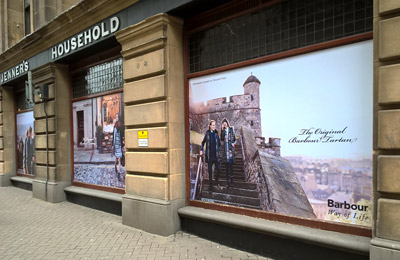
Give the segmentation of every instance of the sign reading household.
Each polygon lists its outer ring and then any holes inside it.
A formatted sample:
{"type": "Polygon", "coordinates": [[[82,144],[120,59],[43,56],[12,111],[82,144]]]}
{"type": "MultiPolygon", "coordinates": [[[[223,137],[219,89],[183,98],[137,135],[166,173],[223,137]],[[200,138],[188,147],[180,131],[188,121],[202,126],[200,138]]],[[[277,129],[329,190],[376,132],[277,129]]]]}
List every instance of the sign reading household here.
{"type": "MultiPolygon", "coordinates": [[[[74,51],[84,47],[92,43],[100,40],[110,35],[119,30],[121,22],[119,17],[114,16],[110,18],[93,26],[66,40],[54,46],[47,51],[51,51],[51,62],[65,56],[74,51]]],[[[31,69],[28,61],[22,61],[21,63],[1,73],[0,74],[0,85],[7,82],[17,78],[28,72],[29,69],[31,69]]]]}
{"type": "Polygon", "coordinates": [[[372,40],[348,45],[191,79],[189,85],[190,168],[191,190],[191,199],[270,212],[285,215],[322,221],[330,221],[363,226],[372,226],[372,75],[372,56],[372,40]]]}
{"type": "Polygon", "coordinates": [[[120,25],[120,20],[117,16],[113,16],[107,20],[100,23],[82,32],[51,48],[51,59],[54,60],[66,55],[72,51],[76,50],[105,37],[115,32],[119,29],[120,25]]]}

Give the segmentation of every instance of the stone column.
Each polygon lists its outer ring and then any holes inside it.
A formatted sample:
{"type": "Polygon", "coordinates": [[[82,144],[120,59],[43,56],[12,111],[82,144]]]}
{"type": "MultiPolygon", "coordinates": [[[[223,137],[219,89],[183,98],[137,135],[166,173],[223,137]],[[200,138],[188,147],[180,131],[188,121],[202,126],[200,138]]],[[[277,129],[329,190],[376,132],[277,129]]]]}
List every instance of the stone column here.
{"type": "Polygon", "coordinates": [[[400,227],[399,223],[400,207],[400,88],[400,1],[388,0],[375,0],[374,3],[374,160],[374,190],[375,202],[373,236],[371,243],[370,259],[400,259],[400,227]]]}
{"type": "Polygon", "coordinates": [[[35,94],[34,116],[35,120],[34,128],[35,132],[35,158],[36,162],[35,173],[35,179],[33,182],[33,197],[52,202],[59,202],[65,200],[64,187],[71,185],[71,156],[70,133],[70,112],[71,108],[70,103],[70,80],[67,66],[56,64],[47,64],[32,71],[32,79],[35,86],[35,92],[39,90],[39,85],[49,85],[49,99],[46,104],[40,100],[38,94],[35,94]],[[48,116],[48,139],[49,175],[47,179],[46,129],[45,104],[48,116]],[[47,199],[46,196],[46,185],[47,187],[47,199]]]}
{"type": "Polygon", "coordinates": [[[15,120],[15,105],[14,90],[10,87],[2,87],[0,90],[0,187],[7,186],[11,184],[10,177],[16,175],[16,151],[15,120]]]}
{"type": "Polygon", "coordinates": [[[180,227],[179,217],[176,210],[185,205],[185,184],[184,88],[182,33],[182,21],[165,14],[159,14],[118,32],[116,36],[122,47],[123,63],[125,115],[125,137],[127,150],[126,157],[126,193],[123,197],[122,220],[124,224],[150,232],[162,235],[169,235],[175,233],[180,227]],[[143,147],[138,145],[138,131],[148,131],[148,146],[143,147]]]}

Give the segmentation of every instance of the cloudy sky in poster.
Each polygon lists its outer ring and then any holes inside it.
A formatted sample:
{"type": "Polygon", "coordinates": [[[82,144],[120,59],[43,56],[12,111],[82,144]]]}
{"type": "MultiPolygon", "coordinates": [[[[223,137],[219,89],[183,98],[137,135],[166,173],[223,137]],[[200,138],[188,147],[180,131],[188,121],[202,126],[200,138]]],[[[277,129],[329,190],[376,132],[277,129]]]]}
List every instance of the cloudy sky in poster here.
{"type": "Polygon", "coordinates": [[[279,60],[197,78],[190,80],[194,102],[200,102],[221,97],[243,94],[243,83],[252,73],[261,81],[260,90],[262,130],[264,138],[273,137],[281,138],[282,156],[302,155],[317,158],[371,158],[372,150],[372,77],[373,73],[372,58],[372,41],[362,42],[279,60]],[[305,139],[305,135],[300,135],[302,129],[311,129],[312,134],[308,140],[321,138],[322,134],[315,134],[316,129],[331,131],[340,131],[345,129],[344,134],[333,134],[333,139],[351,139],[353,142],[321,143],[288,143],[292,138],[305,139]]]}

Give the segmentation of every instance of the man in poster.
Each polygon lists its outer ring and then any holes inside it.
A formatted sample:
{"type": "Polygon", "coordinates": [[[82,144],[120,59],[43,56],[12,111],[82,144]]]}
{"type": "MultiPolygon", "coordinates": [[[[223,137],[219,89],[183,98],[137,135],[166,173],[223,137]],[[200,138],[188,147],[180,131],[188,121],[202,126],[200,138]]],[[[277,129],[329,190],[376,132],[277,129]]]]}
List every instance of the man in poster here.
{"type": "Polygon", "coordinates": [[[200,155],[204,154],[203,153],[204,144],[206,144],[206,147],[205,162],[208,163],[209,182],[210,186],[210,192],[214,191],[213,190],[213,173],[212,169],[213,163],[217,169],[217,173],[215,179],[218,186],[218,182],[220,171],[220,160],[219,156],[221,143],[220,144],[220,139],[218,133],[216,129],[216,124],[214,120],[209,121],[209,130],[207,130],[202,142],[200,151],[200,155]]]}
{"type": "Polygon", "coordinates": [[[34,162],[34,141],[32,137],[32,127],[29,127],[29,130],[28,128],[25,141],[24,152],[24,163],[25,173],[28,174],[32,175],[34,174],[33,170],[34,162]]]}

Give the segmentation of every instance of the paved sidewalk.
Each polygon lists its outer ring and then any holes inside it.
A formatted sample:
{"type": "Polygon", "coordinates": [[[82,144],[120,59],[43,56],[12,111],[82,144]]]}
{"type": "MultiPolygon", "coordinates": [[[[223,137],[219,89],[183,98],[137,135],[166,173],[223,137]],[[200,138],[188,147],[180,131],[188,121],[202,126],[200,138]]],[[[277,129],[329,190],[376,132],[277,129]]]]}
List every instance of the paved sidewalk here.
{"type": "Polygon", "coordinates": [[[234,249],[182,232],[170,237],[163,237],[147,233],[121,224],[121,217],[66,202],[54,204],[32,198],[32,192],[12,187],[0,187],[0,259],[133,259],[245,259],[268,259],[263,257],[234,249]]]}

